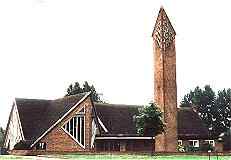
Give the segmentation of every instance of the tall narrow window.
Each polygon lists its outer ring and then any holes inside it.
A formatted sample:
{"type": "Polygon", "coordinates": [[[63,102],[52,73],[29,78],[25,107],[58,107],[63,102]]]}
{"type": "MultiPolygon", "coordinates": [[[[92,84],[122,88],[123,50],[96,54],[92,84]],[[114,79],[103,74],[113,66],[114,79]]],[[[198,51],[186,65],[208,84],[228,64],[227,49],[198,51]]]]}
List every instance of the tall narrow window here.
{"type": "Polygon", "coordinates": [[[84,147],[85,145],[85,109],[83,108],[80,112],[67,122],[63,127],[64,130],[67,131],[68,134],[80,144],[80,146],[84,147]]]}

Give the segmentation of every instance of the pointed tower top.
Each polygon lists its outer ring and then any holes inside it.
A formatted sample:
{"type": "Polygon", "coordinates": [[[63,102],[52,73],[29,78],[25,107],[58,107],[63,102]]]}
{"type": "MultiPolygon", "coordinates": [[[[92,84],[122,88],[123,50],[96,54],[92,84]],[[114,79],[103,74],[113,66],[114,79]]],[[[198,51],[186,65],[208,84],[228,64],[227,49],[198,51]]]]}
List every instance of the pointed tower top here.
{"type": "Polygon", "coordinates": [[[175,38],[176,33],[175,32],[174,28],[173,28],[169,19],[163,7],[164,6],[161,6],[155,25],[152,35],[152,36],[156,42],[158,47],[162,50],[165,50],[172,42],[175,38]]]}

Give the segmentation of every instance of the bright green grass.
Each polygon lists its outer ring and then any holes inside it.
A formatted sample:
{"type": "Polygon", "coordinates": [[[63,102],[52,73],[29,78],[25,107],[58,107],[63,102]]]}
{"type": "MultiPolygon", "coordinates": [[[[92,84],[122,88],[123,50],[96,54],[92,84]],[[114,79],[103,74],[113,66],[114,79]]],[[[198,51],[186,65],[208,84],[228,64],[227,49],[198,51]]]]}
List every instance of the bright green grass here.
{"type": "MultiPolygon", "coordinates": [[[[28,159],[26,160],[35,159],[47,159],[49,160],[58,159],[75,160],[73,159],[84,160],[86,159],[91,160],[95,159],[98,160],[109,160],[113,159],[120,160],[127,160],[125,159],[132,160],[208,160],[208,157],[206,156],[188,156],[190,155],[185,156],[179,155],[181,156],[159,156],[141,155],[81,155],[71,154],[69,155],[62,155],[48,156],[50,158],[45,158],[46,156],[40,157],[31,156],[10,156],[12,155],[6,156],[0,156],[0,160],[9,160],[11,159],[15,160],[20,159],[28,159]]],[[[220,156],[219,155],[218,160],[231,160],[231,157],[227,156],[220,156]]],[[[216,156],[212,156],[210,160],[217,160],[216,156]]]]}
{"type": "MultiPolygon", "coordinates": [[[[208,157],[206,156],[175,156],[177,155],[171,156],[159,156],[141,155],[65,155],[61,158],[76,159],[101,159],[115,159],[122,160],[126,159],[133,160],[149,160],[153,159],[160,160],[208,160],[208,157]]],[[[231,160],[231,157],[225,156],[220,157],[219,155],[218,160],[231,160]]],[[[210,160],[217,160],[216,156],[212,156],[210,160]]]]}
{"type": "Polygon", "coordinates": [[[12,160],[10,159],[15,160],[24,160],[22,159],[30,160],[33,158],[31,157],[27,156],[29,157],[24,156],[20,156],[6,155],[0,155],[0,160],[12,160]]]}

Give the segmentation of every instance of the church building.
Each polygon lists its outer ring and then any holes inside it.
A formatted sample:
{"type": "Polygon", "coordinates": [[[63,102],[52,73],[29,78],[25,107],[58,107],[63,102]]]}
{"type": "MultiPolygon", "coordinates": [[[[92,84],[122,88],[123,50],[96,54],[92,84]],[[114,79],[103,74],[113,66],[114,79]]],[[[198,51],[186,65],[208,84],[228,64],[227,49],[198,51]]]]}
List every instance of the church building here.
{"type": "Polygon", "coordinates": [[[176,61],[175,40],[175,31],[164,9],[161,8],[158,15],[152,36],[153,40],[154,66],[154,100],[158,105],[163,113],[163,120],[166,125],[166,129],[164,133],[156,137],[144,136],[140,136],[137,132],[136,126],[134,118],[141,106],[129,105],[110,104],[96,103],[92,101],[90,92],[70,96],[54,100],[32,99],[26,99],[16,98],[13,104],[10,114],[6,130],[4,146],[9,152],[25,151],[25,154],[47,152],[99,152],[108,151],[149,152],[153,151],[158,152],[177,152],[177,145],[190,145],[198,148],[204,141],[209,141],[215,148],[220,149],[219,143],[209,138],[208,128],[203,123],[196,112],[192,108],[186,109],[177,107],[176,61]]]}

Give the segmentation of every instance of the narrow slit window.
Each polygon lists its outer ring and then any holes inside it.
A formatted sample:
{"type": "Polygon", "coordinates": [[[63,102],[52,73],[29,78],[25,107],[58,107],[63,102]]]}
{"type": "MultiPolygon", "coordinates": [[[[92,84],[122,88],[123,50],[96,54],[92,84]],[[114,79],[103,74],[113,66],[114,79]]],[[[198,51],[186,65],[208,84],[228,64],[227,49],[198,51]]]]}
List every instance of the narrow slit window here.
{"type": "Polygon", "coordinates": [[[75,140],[76,138],[76,123],[77,125],[76,121],[76,117],[74,117],[74,122],[73,126],[74,125],[73,129],[74,135],[75,140]]]}
{"type": "Polygon", "coordinates": [[[78,124],[77,129],[78,130],[77,133],[77,139],[80,143],[80,125],[81,127],[80,121],[80,117],[78,117],[77,120],[78,124]]]}

